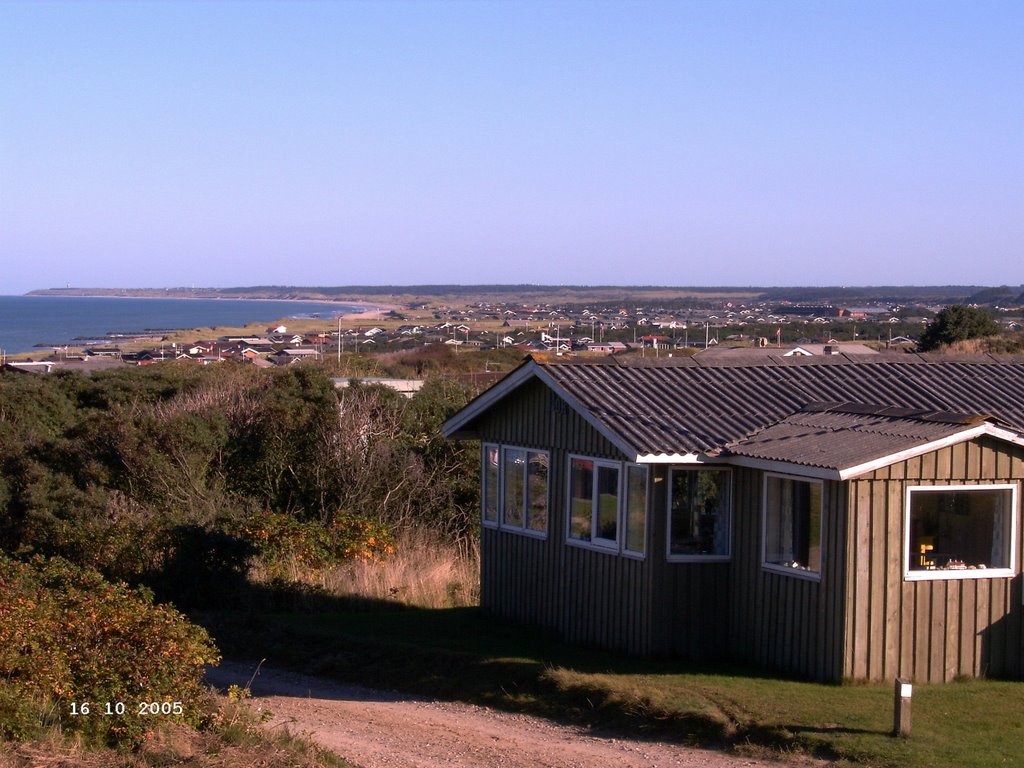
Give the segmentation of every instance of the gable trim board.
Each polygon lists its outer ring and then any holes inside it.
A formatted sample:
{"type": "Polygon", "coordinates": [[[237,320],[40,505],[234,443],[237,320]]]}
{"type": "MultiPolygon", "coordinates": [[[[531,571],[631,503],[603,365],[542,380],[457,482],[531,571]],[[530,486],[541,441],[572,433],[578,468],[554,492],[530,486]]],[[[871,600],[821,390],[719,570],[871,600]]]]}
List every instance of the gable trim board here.
{"type": "Polygon", "coordinates": [[[539,379],[555,392],[582,418],[625,455],[637,457],[631,460],[639,463],[639,455],[636,450],[598,419],[571,394],[562,387],[532,358],[528,358],[526,362],[472,401],[467,406],[444,423],[442,430],[445,437],[458,439],[467,425],[478,416],[533,378],[539,379]]]}

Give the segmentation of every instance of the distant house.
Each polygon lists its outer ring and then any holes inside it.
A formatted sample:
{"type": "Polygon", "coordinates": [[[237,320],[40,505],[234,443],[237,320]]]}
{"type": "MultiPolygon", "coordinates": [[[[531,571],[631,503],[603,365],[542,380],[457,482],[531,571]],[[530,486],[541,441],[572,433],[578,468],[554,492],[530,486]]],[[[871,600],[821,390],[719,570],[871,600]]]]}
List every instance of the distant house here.
{"type": "Polygon", "coordinates": [[[528,360],[444,423],[445,435],[482,441],[481,605],[501,616],[554,628],[568,640],[641,654],[748,662],[816,679],[948,681],[963,675],[1024,678],[1021,483],[1024,478],[1024,360],[947,359],[901,354],[724,360],[680,358],[591,364],[528,360]]]}
{"type": "Polygon", "coordinates": [[[378,378],[333,378],[332,381],[336,389],[346,389],[354,383],[384,386],[394,390],[408,398],[413,397],[423,386],[426,380],[418,379],[378,378]]]}
{"type": "Polygon", "coordinates": [[[587,351],[597,353],[610,355],[626,351],[628,347],[625,343],[616,341],[602,343],[595,343],[587,345],[587,351]]]}
{"type": "Polygon", "coordinates": [[[317,349],[299,347],[301,348],[286,348],[279,351],[272,356],[275,363],[279,365],[284,365],[294,363],[306,359],[316,359],[320,354],[317,349]]]}
{"type": "Polygon", "coordinates": [[[828,344],[806,342],[777,347],[769,344],[767,339],[762,339],[760,344],[754,346],[732,347],[724,346],[710,347],[695,354],[702,359],[766,359],[770,357],[804,357],[846,355],[879,355],[878,351],[864,344],[835,342],[828,344]]]}

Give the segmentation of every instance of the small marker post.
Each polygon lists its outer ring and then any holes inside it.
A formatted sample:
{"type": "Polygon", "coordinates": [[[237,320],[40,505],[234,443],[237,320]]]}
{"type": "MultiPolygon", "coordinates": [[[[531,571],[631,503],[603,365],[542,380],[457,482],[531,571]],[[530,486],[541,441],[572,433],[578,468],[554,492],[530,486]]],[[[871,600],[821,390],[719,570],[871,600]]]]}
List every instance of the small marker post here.
{"type": "Polygon", "coordinates": [[[910,681],[897,678],[895,682],[894,699],[894,717],[893,736],[906,738],[910,736],[911,730],[911,711],[912,685],[910,681]]]}

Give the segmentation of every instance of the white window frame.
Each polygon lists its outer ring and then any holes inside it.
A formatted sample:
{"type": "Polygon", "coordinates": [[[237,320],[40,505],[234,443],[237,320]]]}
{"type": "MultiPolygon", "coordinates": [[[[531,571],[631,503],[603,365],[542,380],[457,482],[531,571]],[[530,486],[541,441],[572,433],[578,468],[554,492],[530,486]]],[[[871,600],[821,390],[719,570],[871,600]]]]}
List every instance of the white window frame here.
{"type": "Polygon", "coordinates": [[[552,495],[550,471],[551,465],[551,451],[522,446],[493,443],[483,443],[481,455],[481,525],[490,529],[519,534],[538,539],[547,539],[551,528],[552,495]],[[505,522],[505,458],[506,450],[518,450],[526,452],[526,464],[524,468],[524,496],[523,525],[513,525],[505,522]],[[530,503],[528,475],[529,459],[530,454],[543,454],[547,459],[549,474],[545,492],[548,514],[545,530],[540,531],[529,528],[529,509],[530,503]],[[498,449],[497,508],[497,521],[488,521],[485,515],[486,501],[487,448],[494,448],[498,449]]]}
{"type": "Polygon", "coordinates": [[[1016,577],[1017,563],[1017,531],[1019,523],[1019,483],[982,483],[980,484],[930,485],[907,486],[905,494],[904,511],[904,529],[902,537],[905,581],[921,581],[1010,578],[1016,577]],[[1011,494],[1009,549],[1009,566],[1004,568],[991,568],[971,570],[911,570],[910,539],[910,530],[911,500],[914,492],[1004,491],[1009,490],[1011,494]]]}
{"type": "Polygon", "coordinates": [[[668,486],[666,496],[666,562],[678,563],[695,562],[730,562],[733,543],[734,476],[731,467],[707,465],[708,466],[676,467],[670,467],[666,479],[668,486]],[[727,538],[727,554],[675,554],[671,552],[672,542],[672,497],[673,493],[672,474],[676,472],[700,472],[712,471],[725,473],[727,477],[728,495],[728,508],[726,512],[727,538]]]}
{"type": "Polygon", "coordinates": [[[762,570],[770,572],[812,581],[820,582],[826,565],[826,556],[825,543],[826,539],[825,489],[823,480],[799,475],[765,472],[762,481],[761,559],[762,570]],[[768,483],[770,478],[796,481],[819,486],[820,490],[821,505],[819,527],[819,543],[820,559],[819,570],[816,571],[767,562],[767,547],[768,483]]]}
{"type": "Polygon", "coordinates": [[[566,527],[565,542],[569,545],[610,554],[618,554],[635,559],[644,559],[646,555],[646,545],[650,522],[648,510],[651,491],[651,470],[647,465],[606,459],[580,454],[569,454],[566,461],[565,496],[566,501],[565,520],[566,527]],[[590,541],[571,537],[572,523],[572,465],[575,460],[590,461],[594,469],[591,488],[591,526],[590,541]],[[644,490],[644,552],[626,549],[626,519],[628,500],[628,471],[630,467],[638,467],[644,470],[645,475],[644,490]],[[600,467],[617,470],[616,539],[601,538],[596,535],[598,523],[597,485],[600,467]]]}

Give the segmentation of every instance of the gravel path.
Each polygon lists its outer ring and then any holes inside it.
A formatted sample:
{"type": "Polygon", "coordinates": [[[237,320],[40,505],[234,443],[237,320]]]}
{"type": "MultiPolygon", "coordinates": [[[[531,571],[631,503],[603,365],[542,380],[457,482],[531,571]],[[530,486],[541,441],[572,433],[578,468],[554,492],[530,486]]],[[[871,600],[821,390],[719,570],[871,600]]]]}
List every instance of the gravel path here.
{"type": "MultiPolygon", "coordinates": [[[[556,724],[542,718],[499,711],[461,703],[431,701],[410,696],[341,684],[328,680],[262,667],[251,683],[253,706],[269,710],[273,716],[267,727],[285,727],[292,733],[305,735],[362,768],[592,768],[607,766],[627,768],[728,768],[753,767],[825,768],[822,761],[800,760],[784,763],[731,756],[718,752],[649,741],[595,736],[581,728],[556,724]]],[[[206,675],[209,683],[222,689],[231,684],[246,685],[253,677],[256,665],[225,661],[206,675]]]]}

